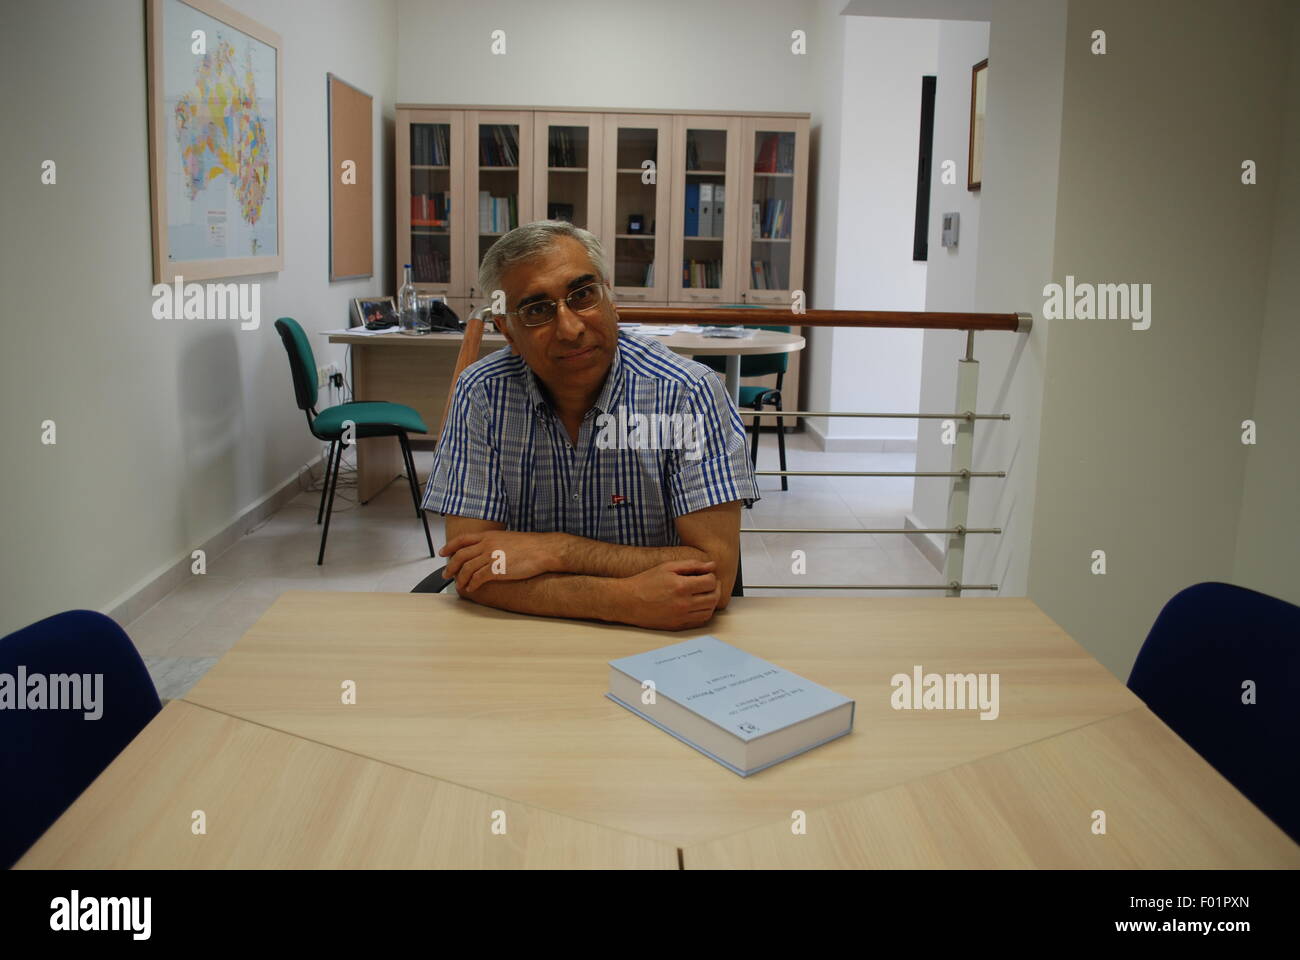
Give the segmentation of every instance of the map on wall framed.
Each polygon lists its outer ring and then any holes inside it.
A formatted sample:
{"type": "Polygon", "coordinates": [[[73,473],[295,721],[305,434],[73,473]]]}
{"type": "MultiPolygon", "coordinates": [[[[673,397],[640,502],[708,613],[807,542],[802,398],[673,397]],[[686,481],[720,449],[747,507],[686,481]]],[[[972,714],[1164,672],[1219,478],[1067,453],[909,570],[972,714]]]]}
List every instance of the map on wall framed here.
{"type": "Polygon", "coordinates": [[[173,282],[178,275],[195,281],[278,271],[283,267],[282,177],[282,45],[280,36],[216,0],[147,0],[147,38],[151,201],[153,209],[154,283],[173,282]]]}

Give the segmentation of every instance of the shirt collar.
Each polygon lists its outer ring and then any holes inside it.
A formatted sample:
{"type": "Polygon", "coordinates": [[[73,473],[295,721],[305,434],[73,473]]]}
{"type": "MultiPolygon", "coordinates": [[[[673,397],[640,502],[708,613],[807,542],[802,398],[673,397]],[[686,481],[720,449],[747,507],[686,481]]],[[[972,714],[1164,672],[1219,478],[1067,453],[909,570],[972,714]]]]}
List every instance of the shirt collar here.
{"type": "MultiPolygon", "coordinates": [[[[623,337],[620,330],[611,364],[600,393],[593,404],[593,408],[599,409],[603,413],[610,413],[612,406],[621,394],[624,377],[624,366],[622,358],[623,337]]],[[[550,407],[541,384],[535,372],[524,362],[524,380],[531,407],[538,412],[550,412],[550,407]]]]}

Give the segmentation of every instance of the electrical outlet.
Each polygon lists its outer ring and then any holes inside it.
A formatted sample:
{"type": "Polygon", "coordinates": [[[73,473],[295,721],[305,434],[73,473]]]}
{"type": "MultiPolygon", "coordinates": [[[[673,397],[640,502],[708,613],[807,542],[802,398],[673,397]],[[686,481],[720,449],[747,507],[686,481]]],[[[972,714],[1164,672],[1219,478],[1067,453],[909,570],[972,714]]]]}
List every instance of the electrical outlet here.
{"type": "Polygon", "coordinates": [[[328,367],[318,367],[316,372],[317,374],[317,382],[323,384],[329,379],[330,371],[328,367]]]}

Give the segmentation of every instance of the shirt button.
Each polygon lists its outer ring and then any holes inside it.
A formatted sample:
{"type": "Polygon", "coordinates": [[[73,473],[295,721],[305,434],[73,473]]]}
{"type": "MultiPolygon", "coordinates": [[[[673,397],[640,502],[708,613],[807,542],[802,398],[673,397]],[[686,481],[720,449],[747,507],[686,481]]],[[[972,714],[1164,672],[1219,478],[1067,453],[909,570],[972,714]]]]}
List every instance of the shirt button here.
{"type": "Polygon", "coordinates": [[[579,495],[575,494],[572,499],[575,501],[579,501],[579,495]]]}

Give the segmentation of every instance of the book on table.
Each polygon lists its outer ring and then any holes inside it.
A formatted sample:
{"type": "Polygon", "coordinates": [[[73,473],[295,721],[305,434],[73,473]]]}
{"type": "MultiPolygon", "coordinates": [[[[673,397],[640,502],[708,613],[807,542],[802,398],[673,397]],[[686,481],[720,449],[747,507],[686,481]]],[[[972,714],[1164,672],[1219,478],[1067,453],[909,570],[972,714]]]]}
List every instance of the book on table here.
{"type": "Polygon", "coordinates": [[[704,636],[641,654],[610,661],[610,699],[741,776],[746,777],[850,733],[856,704],[850,699],[712,637],[704,636]]]}

